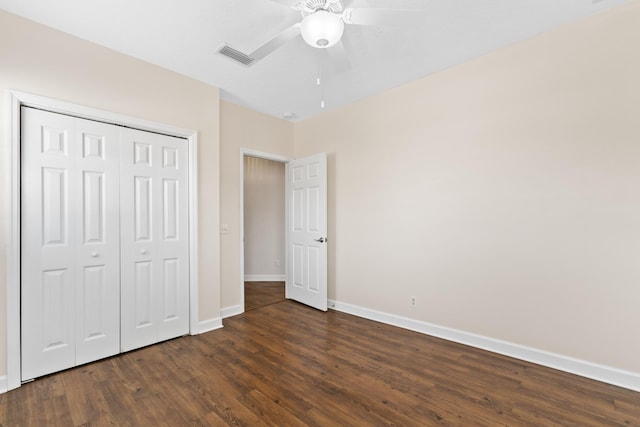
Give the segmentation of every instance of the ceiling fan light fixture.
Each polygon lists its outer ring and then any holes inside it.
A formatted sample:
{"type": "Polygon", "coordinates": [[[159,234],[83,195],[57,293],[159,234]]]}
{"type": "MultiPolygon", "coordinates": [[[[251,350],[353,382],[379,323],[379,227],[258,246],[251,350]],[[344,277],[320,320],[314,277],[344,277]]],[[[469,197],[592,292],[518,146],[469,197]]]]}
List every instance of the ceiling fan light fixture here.
{"type": "Polygon", "coordinates": [[[341,17],[325,10],[319,10],[303,18],[300,29],[301,34],[306,43],[316,48],[327,48],[333,46],[341,39],[344,29],[344,23],[341,17]]]}

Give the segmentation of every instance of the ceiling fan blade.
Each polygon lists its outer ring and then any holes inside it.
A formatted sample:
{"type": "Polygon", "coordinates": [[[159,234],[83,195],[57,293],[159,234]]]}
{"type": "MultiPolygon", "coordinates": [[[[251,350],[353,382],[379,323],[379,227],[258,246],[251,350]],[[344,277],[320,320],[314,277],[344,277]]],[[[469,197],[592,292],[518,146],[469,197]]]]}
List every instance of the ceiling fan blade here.
{"type": "Polygon", "coordinates": [[[343,14],[343,19],[346,24],[376,26],[390,26],[401,27],[417,25],[425,22],[426,14],[426,10],[403,10],[393,9],[371,8],[346,8],[343,14]]]}
{"type": "Polygon", "coordinates": [[[333,67],[336,72],[340,73],[345,72],[351,69],[351,63],[349,57],[342,40],[341,40],[333,46],[327,49],[326,50],[333,67]]]}
{"type": "Polygon", "coordinates": [[[256,60],[262,59],[270,54],[279,48],[286,43],[292,40],[300,34],[300,24],[298,23],[292,26],[287,28],[270,40],[252,52],[252,53],[248,55],[256,60]]]}
{"type": "Polygon", "coordinates": [[[339,0],[326,0],[325,3],[324,8],[325,10],[329,10],[334,3],[337,3],[341,1],[339,0]]]}

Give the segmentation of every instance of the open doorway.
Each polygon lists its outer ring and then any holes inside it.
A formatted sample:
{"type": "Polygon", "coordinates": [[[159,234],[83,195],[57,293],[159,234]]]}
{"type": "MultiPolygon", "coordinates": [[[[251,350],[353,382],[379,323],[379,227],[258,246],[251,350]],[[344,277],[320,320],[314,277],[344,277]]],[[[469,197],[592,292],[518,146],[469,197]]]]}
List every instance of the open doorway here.
{"type": "Polygon", "coordinates": [[[243,288],[244,310],[246,311],[272,304],[285,300],[286,255],[285,207],[285,162],[244,153],[243,158],[243,254],[243,288]]]}

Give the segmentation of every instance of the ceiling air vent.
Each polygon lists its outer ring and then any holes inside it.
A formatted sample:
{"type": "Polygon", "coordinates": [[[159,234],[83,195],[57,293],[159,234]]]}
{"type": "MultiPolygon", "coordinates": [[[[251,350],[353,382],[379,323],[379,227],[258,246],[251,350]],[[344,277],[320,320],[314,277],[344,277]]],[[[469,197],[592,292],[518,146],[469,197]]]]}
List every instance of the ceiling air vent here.
{"type": "Polygon", "coordinates": [[[251,65],[255,60],[255,59],[227,45],[223,45],[217,52],[235,61],[247,66],[251,65]]]}

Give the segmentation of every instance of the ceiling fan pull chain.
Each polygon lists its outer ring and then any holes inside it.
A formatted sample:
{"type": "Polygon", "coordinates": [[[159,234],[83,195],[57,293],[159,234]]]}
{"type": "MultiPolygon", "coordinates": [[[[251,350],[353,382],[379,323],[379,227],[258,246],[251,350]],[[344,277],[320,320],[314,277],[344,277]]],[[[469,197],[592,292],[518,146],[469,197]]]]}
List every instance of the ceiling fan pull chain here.
{"type": "Polygon", "coordinates": [[[321,75],[319,74],[316,81],[317,86],[319,86],[320,90],[320,100],[321,98],[320,106],[323,110],[325,108],[324,93],[324,86],[322,83],[321,75]]]}

